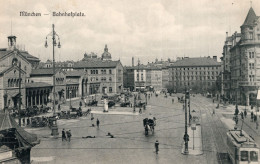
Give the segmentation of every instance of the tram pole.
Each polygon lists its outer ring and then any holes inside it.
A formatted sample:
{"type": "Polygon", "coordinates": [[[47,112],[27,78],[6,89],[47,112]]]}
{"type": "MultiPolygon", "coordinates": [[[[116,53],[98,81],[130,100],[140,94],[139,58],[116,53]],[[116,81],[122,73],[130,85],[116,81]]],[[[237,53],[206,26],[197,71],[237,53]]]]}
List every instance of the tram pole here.
{"type": "Polygon", "coordinates": [[[185,142],[185,146],[183,154],[186,155],[188,155],[189,154],[188,147],[189,136],[187,132],[187,126],[188,128],[187,123],[187,100],[189,97],[189,91],[186,90],[186,88],[185,86],[185,91],[186,91],[185,94],[185,131],[184,138],[183,138],[185,142]]]}

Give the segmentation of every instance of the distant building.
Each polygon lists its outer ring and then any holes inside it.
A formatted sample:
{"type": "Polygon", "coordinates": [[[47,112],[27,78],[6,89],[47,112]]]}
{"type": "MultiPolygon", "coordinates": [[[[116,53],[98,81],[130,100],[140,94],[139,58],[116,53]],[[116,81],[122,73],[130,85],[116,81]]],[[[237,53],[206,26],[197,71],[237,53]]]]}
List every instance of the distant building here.
{"type": "Polygon", "coordinates": [[[130,88],[130,90],[140,91],[145,90],[162,90],[162,69],[160,66],[152,65],[147,65],[139,64],[139,65],[132,67],[125,67],[124,80],[125,80],[124,85],[125,88],[130,88]]]}
{"type": "Polygon", "coordinates": [[[174,87],[175,92],[184,91],[185,87],[187,88],[185,89],[190,89],[198,87],[202,87],[199,92],[207,92],[210,88],[214,86],[216,82],[216,78],[222,70],[221,69],[221,62],[218,62],[216,56],[212,57],[214,58],[207,57],[189,58],[185,58],[181,60],[179,60],[169,66],[169,84],[174,87]]]}
{"type": "Polygon", "coordinates": [[[99,61],[84,61],[76,62],[74,65],[74,70],[82,70],[86,72],[88,77],[86,91],[87,89],[87,94],[104,93],[121,93],[123,88],[123,67],[120,61],[105,61],[101,60],[99,61]]]}

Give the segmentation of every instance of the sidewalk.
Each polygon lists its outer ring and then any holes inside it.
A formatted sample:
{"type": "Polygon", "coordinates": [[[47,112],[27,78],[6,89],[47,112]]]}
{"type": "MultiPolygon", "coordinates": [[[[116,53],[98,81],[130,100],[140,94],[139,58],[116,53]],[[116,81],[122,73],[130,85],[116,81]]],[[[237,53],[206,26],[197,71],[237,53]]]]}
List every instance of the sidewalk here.
{"type": "MultiPolygon", "coordinates": [[[[188,126],[188,132],[189,138],[188,147],[189,155],[201,155],[203,154],[202,147],[202,140],[201,131],[201,127],[202,126],[198,125],[196,126],[196,130],[194,130],[194,137],[193,135],[193,131],[190,126],[189,128],[188,126]],[[194,144],[194,149],[193,147],[194,144]],[[194,139],[194,143],[193,141],[194,139]]],[[[184,141],[183,144],[182,153],[184,153],[185,143],[184,141]]]]}

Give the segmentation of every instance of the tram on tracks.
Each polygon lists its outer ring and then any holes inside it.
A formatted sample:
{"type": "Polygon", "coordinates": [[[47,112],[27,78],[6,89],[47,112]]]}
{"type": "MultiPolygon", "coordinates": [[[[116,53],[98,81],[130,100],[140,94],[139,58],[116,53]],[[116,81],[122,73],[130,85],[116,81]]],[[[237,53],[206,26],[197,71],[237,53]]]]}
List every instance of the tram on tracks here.
{"type": "Polygon", "coordinates": [[[256,143],[253,137],[247,134],[245,131],[241,130],[229,130],[227,133],[227,144],[229,157],[233,164],[249,164],[247,163],[254,164],[258,164],[260,163],[259,156],[259,147],[256,143]]]}

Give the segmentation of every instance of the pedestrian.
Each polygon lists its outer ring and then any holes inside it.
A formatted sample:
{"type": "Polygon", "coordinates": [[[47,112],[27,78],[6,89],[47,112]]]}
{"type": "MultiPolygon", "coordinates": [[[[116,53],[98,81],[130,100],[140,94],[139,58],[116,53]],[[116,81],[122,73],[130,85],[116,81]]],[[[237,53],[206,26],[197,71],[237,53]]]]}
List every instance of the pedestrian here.
{"type": "Polygon", "coordinates": [[[98,118],[96,122],[98,129],[99,127],[100,122],[98,118]]]}
{"type": "Polygon", "coordinates": [[[241,110],[240,116],[241,114],[241,119],[243,120],[244,119],[244,115],[242,111],[241,110]]]}
{"type": "Polygon", "coordinates": [[[235,120],[237,126],[238,123],[238,116],[236,114],[235,120]]]}
{"type": "Polygon", "coordinates": [[[27,125],[30,125],[30,118],[28,116],[27,121],[27,125]]]}
{"type": "Polygon", "coordinates": [[[247,115],[247,112],[245,108],[244,113],[245,119],[247,115]]]}
{"type": "Polygon", "coordinates": [[[58,104],[58,109],[60,112],[61,109],[60,104],[58,104]]]}
{"type": "Polygon", "coordinates": [[[62,132],[62,141],[65,140],[67,141],[65,131],[65,129],[63,129],[62,132]]]}
{"type": "Polygon", "coordinates": [[[141,115],[142,111],[141,107],[140,106],[139,112],[141,115]]]}
{"type": "Polygon", "coordinates": [[[254,115],[254,122],[258,121],[257,120],[257,115],[254,115]]]}
{"type": "Polygon", "coordinates": [[[25,126],[25,118],[23,116],[22,123],[23,121],[23,126],[25,126]]]}
{"type": "Polygon", "coordinates": [[[253,110],[251,113],[251,122],[253,122],[254,117],[253,110]]]}
{"type": "Polygon", "coordinates": [[[82,106],[82,102],[80,100],[79,106],[81,107],[82,106]]]}
{"type": "Polygon", "coordinates": [[[92,114],[91,121],[92,127],[96,126],[94,124],[94,118],[92,114]]]}
{"type": "Polygon", "coordinates": [[[174,102],[174,98],[172,98],[172,105],[174,102]]]}
{"type": "Polygon", "coordinates": [[[213,107],[213,111],[212,115],[215,115],[215,109],[213,107]]]}
{"type": "Polygon", "coordinates": [[[71,136],[71,133],[70,128],[67,132],[66,130],[67,137],[69,142],[70,142],[72,134],[71,136]]]}
{"type": "Polygon", "coordinates": [[[159,143],[157,139],[155,143],[155,148],[156,154],[158,154],[159,148],[159,143]]]}

